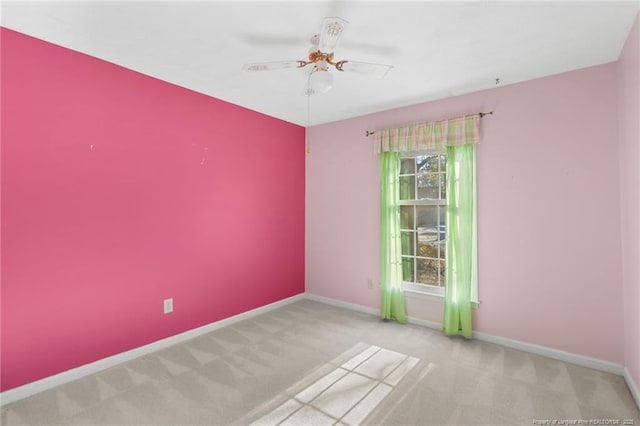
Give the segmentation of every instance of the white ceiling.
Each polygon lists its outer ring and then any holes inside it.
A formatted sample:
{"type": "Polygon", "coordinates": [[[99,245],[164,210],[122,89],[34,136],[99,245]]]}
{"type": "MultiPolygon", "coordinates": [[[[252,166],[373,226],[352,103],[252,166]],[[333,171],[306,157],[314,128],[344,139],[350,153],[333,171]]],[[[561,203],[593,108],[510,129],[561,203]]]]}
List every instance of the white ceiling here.
{"type": "Polygon", "coordinates": [[[304,94],[305,75],[301,69],[290,69],[256,73],[242,72],[243,63],[304,59],[310,46],[309,38],[319,31],[324,17],[337,16],[350,21],[335,52],[336,58],[394,65],[393,69],[382,79],[333,70],[335,87],[326,94],[311,97],[310,125],[319,124],[493,87],[498,77],[503,85],[617,60],[640,6],[640,1],[611,2],[374,2],[352,1],[296,2],[144,1],[8,2],[1,2],[2,26],[79,51],[169,82],[303,126],[307,126],[307,98],[304,94]]]}

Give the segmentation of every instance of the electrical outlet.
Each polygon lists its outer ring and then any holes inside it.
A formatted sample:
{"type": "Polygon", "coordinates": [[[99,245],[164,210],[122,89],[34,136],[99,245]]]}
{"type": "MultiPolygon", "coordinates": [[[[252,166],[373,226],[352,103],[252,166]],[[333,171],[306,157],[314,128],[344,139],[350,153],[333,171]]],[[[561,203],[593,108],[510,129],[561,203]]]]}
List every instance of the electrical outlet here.
{"type": "Polygon", "coordinates": [[[163,305],[164,314],[167,314],[173,312],[173,298],[169,298],[164,300],[163,305]]]}

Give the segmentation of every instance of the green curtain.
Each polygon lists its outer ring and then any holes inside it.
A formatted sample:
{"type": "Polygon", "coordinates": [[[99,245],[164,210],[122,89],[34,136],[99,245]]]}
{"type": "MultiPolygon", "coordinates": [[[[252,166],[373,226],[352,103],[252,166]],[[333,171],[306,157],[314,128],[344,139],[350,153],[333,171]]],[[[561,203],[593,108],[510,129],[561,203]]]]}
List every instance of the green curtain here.
{"type": "Polygon", "coordinates": [[[475,291],[477,279],[477,244],[476,231],[477,227],[476,174],[476,155],[475,144],[468,144],[447,147],[447,162],[446,166],[447,180],[447,250],[447,261],[443,329],[444,333],[448,335],[461,335],[468,339],[472,338],[472,301],[476,298],[475,291]]]}
{"type": "Polygon", "coordinates": [[[381,239],[380,243],[381,251],[381,319],[394,319],[400,323],[407,323],[404,291],[402,287],[402,268],[399,201],[399,175],[400,161],[398,152],[384,152],[379,155],[381,187],[381,239]]]}

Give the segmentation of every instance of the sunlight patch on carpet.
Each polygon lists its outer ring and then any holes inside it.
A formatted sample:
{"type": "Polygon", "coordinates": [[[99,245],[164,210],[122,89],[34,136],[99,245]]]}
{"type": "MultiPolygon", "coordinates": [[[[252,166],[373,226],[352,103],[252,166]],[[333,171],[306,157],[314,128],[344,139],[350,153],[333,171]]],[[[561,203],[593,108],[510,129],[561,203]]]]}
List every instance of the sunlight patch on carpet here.
{"type": "Polygon", "coordinates": [[[394,389],[402,380],[420,362],[418,358],[376,346],[359,343],[330,362],[310,374],[288,389],[285,396],[280,396],[262,406],[262,415],[255,412],[253,418],[260,416],[250,425],[261,426],[280,426],[306,424],[323,425],[332,425],[338,423],[349,425],[356,425],[361,423],[394,389]]]}

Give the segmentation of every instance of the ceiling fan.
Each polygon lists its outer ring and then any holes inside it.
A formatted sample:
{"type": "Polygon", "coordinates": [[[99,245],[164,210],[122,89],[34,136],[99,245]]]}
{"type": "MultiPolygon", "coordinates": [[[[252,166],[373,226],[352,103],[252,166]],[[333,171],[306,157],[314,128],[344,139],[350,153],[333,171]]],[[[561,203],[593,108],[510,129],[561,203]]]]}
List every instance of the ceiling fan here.
{"type": "Polygon", "coordinates": [[[321,32],[311,37],[311,44],[307,60],[295,60],[259,63],[251,63],[243,65],[243,70],[252,72],[273,70],[289,68],[302,68],[313,65],[307,80],[304,95],[310,95],[324,93],[332,88],[333,76],[329,73],[330,65],[338,71],[355,73],[380,77],[384,77],[393,66],[387,65],[344,60],[334,61],[334,50],[348,22],[338,17],[330,17],[324,19],[321,32]]]}

